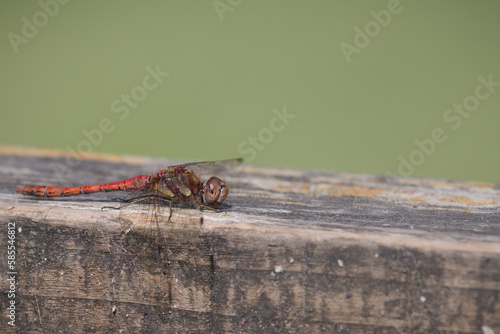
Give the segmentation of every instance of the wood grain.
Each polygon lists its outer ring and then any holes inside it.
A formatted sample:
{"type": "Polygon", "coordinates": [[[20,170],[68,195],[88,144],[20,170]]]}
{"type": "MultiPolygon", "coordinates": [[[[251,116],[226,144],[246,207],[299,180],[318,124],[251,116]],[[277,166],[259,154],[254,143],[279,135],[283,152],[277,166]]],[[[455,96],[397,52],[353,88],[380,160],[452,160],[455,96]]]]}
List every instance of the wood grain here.
{"type": "MultiPolygon", "coordinates": [[[[227,203],[219,213],[176,207],[172,219],[161,227],[166,243],[159,253],[156,239],[148,231],[137,229],[123,233],[127,212],[101,209],[105,206],[117,206],[120,193],[104,193],[55,199],[34,199],[15,194],[14,189],[28,185],[73,186],[117,181],[159,169],[178,162],[149,159],[122,159],[88,156],[75,167],[69,167],[64,155],[9,150],[0,154],[0,220],[4,231],[0,234],[1,268],[7,267],[7,223],[16,223],[16,267],[17,273],[16,328],[9,327],[6,309],[2,307],[1,328],[13,332],[79,333],[83,332],[200,333],[411,333],[415,332],[480,333],[483,325],[500,334],[500,186],[494,184],[298,170],[288,170],[242,166],[224,176],[231,188],[227,203]]],[[[7,270],[3,269],[0,287],[8,292],[7,270]]],[[[10,299],[3,293],[2,304],[6,307],[10,299]]]]}

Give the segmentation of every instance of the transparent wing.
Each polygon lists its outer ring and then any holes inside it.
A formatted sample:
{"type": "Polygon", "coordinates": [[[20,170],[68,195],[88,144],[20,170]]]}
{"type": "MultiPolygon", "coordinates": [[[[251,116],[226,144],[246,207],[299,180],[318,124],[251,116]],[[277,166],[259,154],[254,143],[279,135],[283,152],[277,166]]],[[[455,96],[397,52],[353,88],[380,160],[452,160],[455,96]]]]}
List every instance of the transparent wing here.
{"type": "Polygon", "coordinates": [[[234,158],[236,159],[231,159],[216,161],[211,161],[193,162],[179,165],[169,166],[169,168],[186,167],[194,171],[204,179],[216,175],[220,175],[224,176],[229,174],[234,168],[238,166],[243,162],[243,158],[234,158]]]}
{"type": "Polygon", "coordinates": [[[192,162],[178,165],[170,166],[168,167],[173,167],[171,168],[184,166],[195,167],[197,166],[202,167],[223,166],[236,166],[240,165],[243,161],[243,159],[241,158],[234,158],[236,159],[231,159],[215,161],[210,161],[192,162]]]}
{"type": "Polygon", "coordinates": [[[132,231],[157,240],[160,243],[162,243],[163,236],[163,223],[168,222],[170,211],[170,199],[159,196],[153,192],[148,190],[137,190],[128,194],[122,201],[123,204],[120,207],[120,217],[121,227],[124,233],[127,234],[132,231]]]}

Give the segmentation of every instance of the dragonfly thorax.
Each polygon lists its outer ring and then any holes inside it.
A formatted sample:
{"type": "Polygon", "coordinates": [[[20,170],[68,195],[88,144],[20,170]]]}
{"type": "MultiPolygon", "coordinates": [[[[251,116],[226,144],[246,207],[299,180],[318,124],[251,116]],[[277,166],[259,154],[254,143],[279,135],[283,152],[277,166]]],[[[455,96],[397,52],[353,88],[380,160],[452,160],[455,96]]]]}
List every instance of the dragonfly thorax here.
{"type": "Polygon", "coordinates": [[[151,186],[152,186],[154,192],[173,201],[180,202],[201,204],[202,199],[201,195],[203,187],[203,184],[200,180],[199,176],[194,172],[186,168],[171,168],[173,169],[164,170],[157,174],[155,180],[151,186]]]}

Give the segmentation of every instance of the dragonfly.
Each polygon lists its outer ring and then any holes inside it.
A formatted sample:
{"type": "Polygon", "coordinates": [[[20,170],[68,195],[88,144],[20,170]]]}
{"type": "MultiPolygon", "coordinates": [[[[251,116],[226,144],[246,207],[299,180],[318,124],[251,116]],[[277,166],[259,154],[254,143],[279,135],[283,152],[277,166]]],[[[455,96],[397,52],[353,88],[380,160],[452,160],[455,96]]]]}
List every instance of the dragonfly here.
{"type": "Polygon", "coordinates": [[[170,206],[168,221],[172,218],[172,203],[183,203],[199,209],[207,209],[217,212],[215,208],[220,205],[227,199],[229,192],[229,186],[223,180],[216,176],[212,176],[205,183],[200,177],[196,170],[211,169],[223,169],[227,166],[242,164],[243,158],[229,160],[196,162],[179,165],[171,166],[151,175],[141,175],[117,182],[92,185],[69,187],[58,187],[34,185],[17,189],[16,192],[26,196],[43,197],[64,197],[102,192],[123,191],[133,192],[133,196],[128,196],[123,205],[117,208],[113,207],[104,207],[106,208],[121,209],[132,204],[138,204],[153,205],[153,209],[147,212],[152,212],[152,216],[148,220],[158,219],[160,207],[166,203],[170,206]]]}

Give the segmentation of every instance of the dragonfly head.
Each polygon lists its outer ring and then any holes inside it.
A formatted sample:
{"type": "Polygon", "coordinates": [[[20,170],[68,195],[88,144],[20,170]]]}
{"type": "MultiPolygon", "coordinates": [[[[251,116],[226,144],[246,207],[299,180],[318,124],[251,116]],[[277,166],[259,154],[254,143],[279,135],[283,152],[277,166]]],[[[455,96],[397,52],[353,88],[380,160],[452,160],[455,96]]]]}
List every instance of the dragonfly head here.
{"type": "Polygon", "coordinates": [[[227,197],[229,192],[229,188],[224,181],[217,177],[213,176],[205,183],[203,195],[205,202],[210,205],[217,206],[224,202],[227,197]]]}

